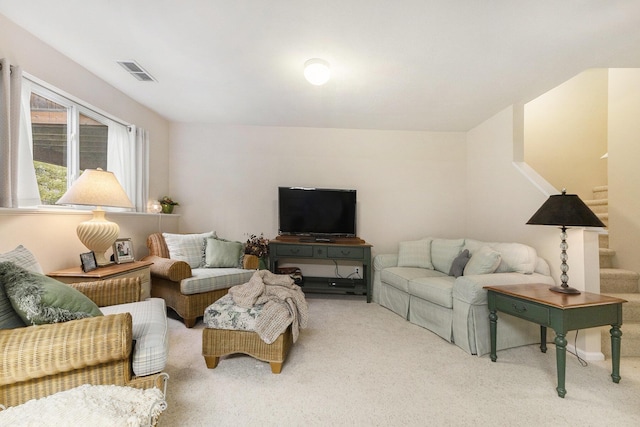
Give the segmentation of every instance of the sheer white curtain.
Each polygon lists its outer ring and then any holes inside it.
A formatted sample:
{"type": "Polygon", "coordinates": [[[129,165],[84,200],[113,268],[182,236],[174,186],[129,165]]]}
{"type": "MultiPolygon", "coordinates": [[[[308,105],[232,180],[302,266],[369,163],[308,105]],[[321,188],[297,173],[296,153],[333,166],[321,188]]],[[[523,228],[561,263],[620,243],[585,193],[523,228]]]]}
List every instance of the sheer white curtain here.
{"type": "Polygon", "coordinates": [[[32,206],[40,203],[40,199],[33,164],[30,136],[30,111],[29,107],[30,91],[29,87],[22,88],[23,83],[21,67],[12,66],[7,59],[0,59],[0,207],[16,208],[20,206],[32,206]],[[24,102],[26,96],[26,111],[24,102]]]}
{"type": "Polygon", "coordinates": [[[133,126],[132,131],[135,136],[136,158],[136,185],[137,193],[132,201],[135,205],[138,212],[146,212],[147,208],[148,194],[149,164],[148,154],[149,146],[149,133],[147,130],[133,126]]]}
{"type": "Polygon", "coordinates": [[[31,84],[28,80],[22,79],[22,88],[20,116],[19,141],[18,178],[19,183],[18,190],[18,206],[22,207],[29,206],[37,206],[42,204],[34,166],[33,157],[33,144],[31,114],[31,84]]]}
{"type": "Polygon", "coordinates": [[[147,158],[148,144],[148,132],[143,129],[132,126],[127,127],[116,123],[109,124],[108,139],[107,164],[108,170],[114,173],[135,207],[137,212],[146,212],[148,185],[148,162],[147,158]]]}

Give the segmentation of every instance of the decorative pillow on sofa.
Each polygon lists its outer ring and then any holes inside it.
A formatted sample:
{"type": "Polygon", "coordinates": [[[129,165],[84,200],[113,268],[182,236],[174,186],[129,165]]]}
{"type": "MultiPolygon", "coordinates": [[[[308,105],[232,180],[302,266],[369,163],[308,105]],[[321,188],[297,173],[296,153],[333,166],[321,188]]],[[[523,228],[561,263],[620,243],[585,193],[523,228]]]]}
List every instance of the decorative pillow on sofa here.
{"type": "Polygon", "coordinates": [[[182,234],[162,233],[166,243],[171,259],[181,260],[187,262],[191,268],[198,268],[204,265],[204,259],[205,239],[211,237],[215,237],[215,232],[206,232],[208,233],[190,234],[182,234]]]}
{"type": "Polygon", "coordinates": [[[240,266],[243,253],[243,244],[240,242],[228,241],[210,237],[206,239],[205,258],[205,262],[204,267],[209,268],[235,268],[240,266]]]}
{"type": "Polygon", "coordinates": [[[39,324],[65,322],[70,320],[103,315],[97,305],[86,296],[74,288],[42,274],[30,272],[10,262],[1,262],[0,267],[0,280],[15,311],[25,324],[39,324]]]}
{"type": "Polygon", "coordinates": [[[0,255],[0,262],[10,261],[19,266],[23,268],[32,272],[43,274],[43,270],[33,254],[27,249],[24,246],[20,245],[13,250],[0,255]]]}
{"type": "Polygon", "coordinates": [[[398,265],[400,267],[416,267],[429,269],[433,269],[434,267],[431,261],[431,239],[421,239],[423,240],[399,242],[398,265]]]}
{"type": "Polygon", "coordinates": [[[470,275],[489,274],[494,273],[501,261],[501,254],[487,246],[484,246],[474,252],[464,269],[464,275],[466,276],[470,275]]]}
{"type": "Polygon", "coordinates": [[[464,239],[433,239],[431,246],[431,261],[435,269],[436,270],[446,274],[450,271],[453,261],[460,253],[464,244],[464,239]]]}
{"type": "Polygon", "coordinates": [[[492,248],[501,253],[502,261],[498,267],[497,272],[516,272],[526,274],[531,274],[534,272],[537,261],[537,252],[533,247],[519,243],[496,243],[491,245],[492,248]]]}
{"type": "Polygon", "coordinates": [[[4,289],[3,281],[0,280],[0,329],[10,329],[27,326],[25,324],[15,311],[4,289]]]}
{"type": "Polygon", "coordinates": [[[459,277],[463,275],[464,269],[468,262],[470,258],[470,254],[468,249],[464,249],[453,261],[451,268],[449,272],[449,276],[459,277]]]}

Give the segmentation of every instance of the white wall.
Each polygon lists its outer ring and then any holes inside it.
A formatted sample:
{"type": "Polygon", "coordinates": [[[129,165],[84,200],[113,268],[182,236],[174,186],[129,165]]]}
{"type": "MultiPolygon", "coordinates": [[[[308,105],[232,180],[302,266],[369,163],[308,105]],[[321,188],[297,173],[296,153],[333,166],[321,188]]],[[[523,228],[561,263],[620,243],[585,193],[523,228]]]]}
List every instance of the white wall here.
{"type": "Polygon", "coordinates": [[[20,66],[23,71],[56,87],[120,119],[150,131],[150,182],[149,195],[153,198],[161,196],[168,189],[169,179],[166,173],[166,165],[168,164],[169,122],[153,111],[143,106],[108,84],[32,35],[0,15],[0,57],[8,58],[12,64],[20,66]]]}
{"type": "Polygon", "coordinates": [[[640,69],[610,69],[609,90],[609,201],[609,247],[616,251],[615,261],[616,267],[640,272],[640,202],[640,169],[638,165],[640,157],[640,69]]]}
{"type": "MultiPolygon", "coordinates": [[[[150,196],[155,198],[168,191],[169,179],[167,172],[169,136],[169,123],[159,115],[139,104],[83,68],[0,15],[0,57],[8,58],[12,64],[21,66],[24,71],[112,115],[146,129],[150,132],[150,196]]],[[[47,271],[79,265],[79,253],[88,251],[76,237],[76,227],[79,222],[91,218],[91,213],[38,212],[10,209],[0,209],[0,253],[9,251],[19,244],[23,244],[35,253],[43,268],[47,271]]],[[[158,230],[161,225],[165,231],[177,231],[179,217],[163,217],[164,224],[159,224],[159,215],[135,214],[107,214],[108,218],[117,222],[121,228],[120,237],[132,237],[137,259],[147,253],[145,241],[148,234],[158,230]]]]}
{"type": "Polygon", "coordinates": [[[464,204],[465,172],[465,134],[448,133],[234,126],[230,127],[181,123],[171,125],[171,195],[181,203],[176,212],[182,213],[181,230],[187,232],[214,230],[222,237],[243,241],[251,232],[271,238],[277,236],[277,186],[300,186],[357,189],[357,202],[358,235],[374,246],[373,253],[383,253],[396,250],[399,241],[429,236],[454,236],[464,234],[465,220],[464,204]]]}
{"type": "MultiPolygon", "coordinates": [[[[22,244],[35,255],[45,272],[72,267],[80,265],[79,254],[88,251],[77,237],[76,228],[79,222],[90,220],[92,216],[91,212],[63,211],[46,211],[7,209],[0,209],[0,253],[7,252],[22,244]]],[[[136,213],[106,213],[107,220],[116,222],[120,228],[120,237],[131,238],[134,248],[134,255],[137,260],[148,254],[146,239],[149,234],[162,231],[171,232],[178,232],[179,215],[146,214],[136,213]]],[[[109,250],[107,256],[112,255],[109,250]]]]}
{"type": "Polygon", "coordinates": [[[607,161],[600,158],[607,152],[607,127],[608,69],[589,69],[526,104],[525,109],[525,141],[524,160],[559,191],[565,187],[570,194],[578,194],[581,199],[587,200],[593,199],[593,187],[607,185],[607,161]]]}

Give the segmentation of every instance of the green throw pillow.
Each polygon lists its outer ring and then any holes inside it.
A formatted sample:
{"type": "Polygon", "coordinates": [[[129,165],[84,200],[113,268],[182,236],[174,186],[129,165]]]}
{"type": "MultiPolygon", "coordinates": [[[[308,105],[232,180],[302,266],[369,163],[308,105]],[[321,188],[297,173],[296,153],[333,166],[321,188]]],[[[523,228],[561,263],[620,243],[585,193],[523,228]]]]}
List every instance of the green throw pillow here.
{"type": "Polygon", "coordinates": [[[96,304],[78,290],[49,277],[41,274],[30,272],[10,262],[2,262],[0,266],[0,280],[3,284],[6,293],[15,311],[25,324],[38,324],[55,323],[88,317],[101,316],[102,313],[96,304]]]}
{"type": "Polygon", "coordinates": [[[11,329],[19,327],[24,327],[25,324],[15,311],[4,289],[4,284],[0,279],[0,329],[11,329]]]}
{"type": "Polygon", "coordinates": [[[236,268],[240,266],[240,261],[242,257],[243,249],[242,243],[222,240],[210,237],[206,239],[205,258],[205,268],[236,268]]]}

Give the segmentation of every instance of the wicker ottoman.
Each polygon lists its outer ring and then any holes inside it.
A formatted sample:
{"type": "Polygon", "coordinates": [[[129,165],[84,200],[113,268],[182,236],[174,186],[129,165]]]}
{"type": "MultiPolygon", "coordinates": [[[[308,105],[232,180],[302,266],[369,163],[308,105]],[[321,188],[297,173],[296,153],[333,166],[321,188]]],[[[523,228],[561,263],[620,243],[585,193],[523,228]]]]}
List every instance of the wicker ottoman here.
{"type": "Polygon", "coordinates": [[[270,363],[272,373],[277,374],[281,372],[283,363],[293,342],[292,336],[291,325],[271,344],[265,343],[255,331],[255,320],[262,307],[243,308],[234,304],[231,295],[226,295],[205,309],[203,321],[205,326],[203,330],[202,351],[207,367],[211,369],[216,368],[221,356],[237,353],[242,353],[270,363]]]}

